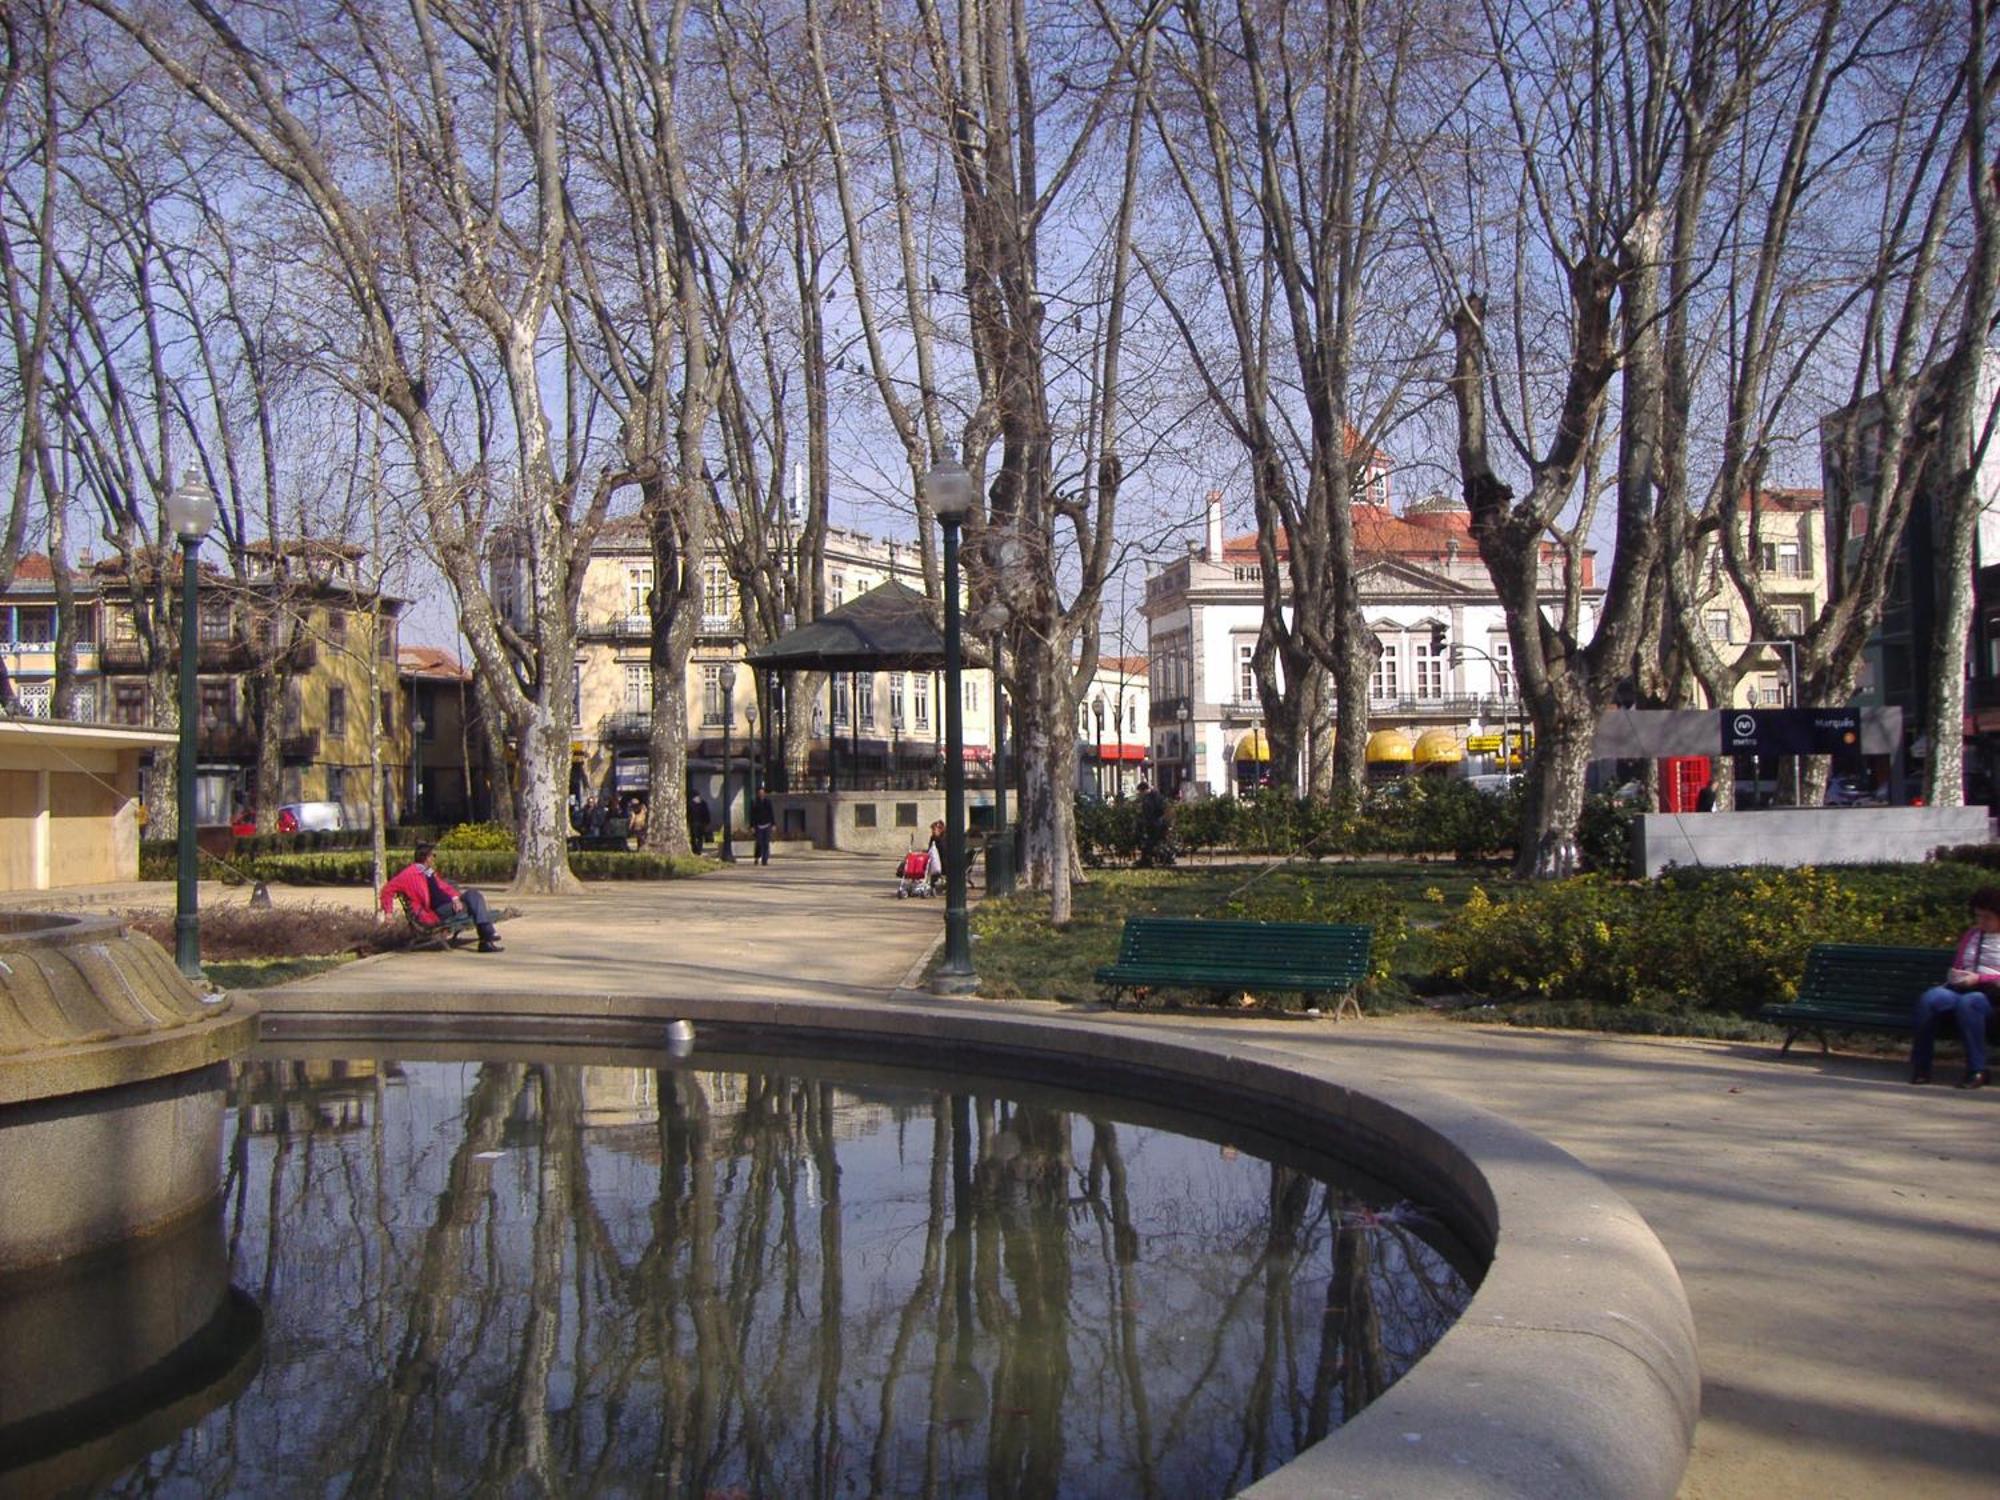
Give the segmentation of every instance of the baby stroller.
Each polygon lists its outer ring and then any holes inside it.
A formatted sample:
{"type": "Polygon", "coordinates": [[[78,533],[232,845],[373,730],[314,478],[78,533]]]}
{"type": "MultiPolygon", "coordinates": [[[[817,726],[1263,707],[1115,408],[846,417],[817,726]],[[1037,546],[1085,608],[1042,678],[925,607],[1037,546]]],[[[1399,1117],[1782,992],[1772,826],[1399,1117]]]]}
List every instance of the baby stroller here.
{"type": "Polygon", "coordinates": [[[929,897],[932,893],[929,871],[929,855],[927,850],[912,850],[904,856],[898,868],[897,894],[899,898],[918,897],[929,897]]]}

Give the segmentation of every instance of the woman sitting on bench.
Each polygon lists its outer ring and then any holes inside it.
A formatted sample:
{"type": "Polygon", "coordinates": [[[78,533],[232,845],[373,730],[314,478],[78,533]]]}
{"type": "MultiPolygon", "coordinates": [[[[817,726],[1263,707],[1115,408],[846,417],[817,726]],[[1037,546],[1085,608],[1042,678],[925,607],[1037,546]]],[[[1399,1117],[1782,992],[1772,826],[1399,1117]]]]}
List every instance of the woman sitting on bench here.
{"type": "Polygon", "coordinates": [[[1915,1037],[1911,1055],[1911,1083],[1929,1083],[1936,1030],[1946,1014],[1953,1017],[1966,1053],[1966,1073],[1958,1088],[1983,1088],[1989,1081],[1986,1057],[1986,1032],[1996,994],[2000,994],[2000,889],[1984,886],[1968,898],[1974,925],[1962,935],[1944,984],[1926,990],[1916,1002],[1915,1037]]]}
{"type": "Polygon", "coordinates": [[[415,845],[413,862],[384,885],[379,901],[384,918],[393,910],[393,903],[399,896],[406,901],[413,918],[421,928],[435,928],[461,912],[476,928],[479,937],[478,952],[486,953],[503,951],[482,893],[470,888],[461,892],[435,872],[435,844],[421,841],[415,845]]]}

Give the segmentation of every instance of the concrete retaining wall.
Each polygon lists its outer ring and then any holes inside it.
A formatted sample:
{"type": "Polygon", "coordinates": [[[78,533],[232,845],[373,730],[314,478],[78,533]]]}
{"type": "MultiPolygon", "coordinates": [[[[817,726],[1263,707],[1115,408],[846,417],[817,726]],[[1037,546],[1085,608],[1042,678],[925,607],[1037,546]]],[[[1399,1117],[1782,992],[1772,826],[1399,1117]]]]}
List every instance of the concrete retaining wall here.
{"type": "Polygon", "coordinates": [[[1778,809],[1722,813],[1646,814],[1638,817],[1633,847],[1633,874],[1647,878],[1670,866],[1690,867],[1791,866],[1877,862],[1921,862],[1940,846],[1986,842],[1990,833],[1986,808],[1858,807],[1854,808],[1778,809]]]}

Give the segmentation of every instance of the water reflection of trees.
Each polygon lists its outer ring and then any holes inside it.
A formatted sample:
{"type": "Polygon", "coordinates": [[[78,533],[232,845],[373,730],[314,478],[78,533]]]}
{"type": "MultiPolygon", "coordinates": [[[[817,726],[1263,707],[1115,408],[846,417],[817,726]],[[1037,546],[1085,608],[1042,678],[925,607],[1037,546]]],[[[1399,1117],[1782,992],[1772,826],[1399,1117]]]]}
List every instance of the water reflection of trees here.
{"type": "Polygon", "coordinates": [[[229,1166],[230,1231],[238,1282],[258,1287],[271,1319],[267,1369],[236,1409],[132,1479],[135,1491],[184,1475],[224,1488],[258,1488],[258,1479],[352,1495],[644,1491],[691,1497],[854,1494],[1187,1496],[1230,1493],[1326,1433],[1398,1375],[1452,1318],[1466,1291],[1404,1215],[1383,1215],[1304,1173],[1089,1113],[989,1096],[854,1090],[812,1078],[493,1064],[368,1078],[360,1110],[270,1109],[268,1079],[245,1075],[229,1166]]]}

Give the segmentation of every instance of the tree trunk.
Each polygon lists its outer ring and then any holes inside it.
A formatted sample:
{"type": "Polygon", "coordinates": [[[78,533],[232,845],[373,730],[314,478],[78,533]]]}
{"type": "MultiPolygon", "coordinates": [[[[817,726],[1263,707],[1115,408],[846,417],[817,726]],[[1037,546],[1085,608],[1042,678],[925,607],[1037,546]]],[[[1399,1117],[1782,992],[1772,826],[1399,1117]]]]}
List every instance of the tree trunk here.
{"type": "Polygon", "coordinates": [[[688,768],[685,726],[689,717],[685,675],[662,675],[656,665],[652,723],[649,731],[648,752],[651,787],[643,848],[649,853],[665,856],[687,854],[692,846],[687,819],[688,768]]]}
{"type": "MultiPolygon", "coordinates": [[[[518,726],[522,815],[517,827],[517,867],[511,890],[526,894],[575,894],[583,889],[568,864],[566,804],[569,786],[571,726],[567,687],[542,699],[533,700],[526,721],[518,726]]],[[[568,660],[566,651],[550,659],[568,660]]]]}
{"type": "Polygon", "coordinates": [[[1565,701],[1550,714],[1536,713],[1537,750],[1531,769],[1527,792],[1524,836],[1516,860],[1516,874],[1531,878],[1560,878],[1575,874],[1579,867],[1577,832],[1581,820],[1596,717],[1589,703],[1576,695],[1565,695],[1565,701]]]}

